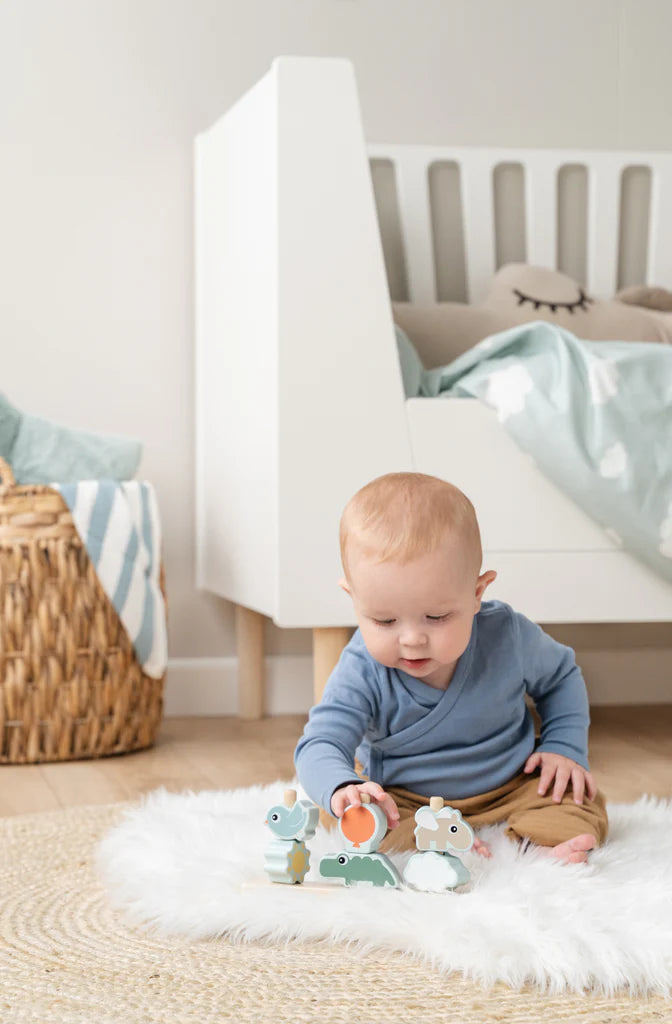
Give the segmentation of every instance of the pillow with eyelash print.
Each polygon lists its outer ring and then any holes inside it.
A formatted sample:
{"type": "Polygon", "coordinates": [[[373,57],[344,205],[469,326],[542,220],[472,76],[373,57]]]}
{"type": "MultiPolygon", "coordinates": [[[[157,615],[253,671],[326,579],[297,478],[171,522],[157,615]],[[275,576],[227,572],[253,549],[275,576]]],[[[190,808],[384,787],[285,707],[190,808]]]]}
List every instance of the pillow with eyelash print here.
{"type": "Polygon", "coordinates": [[[583,287],[569,276],[554,270],[517,263],[504,265],[494,276],[488,295],[481,307],[454,302],[444,302],[421,306],[404,303],[393,303],[394,322],[406,333],[428,368],[445,364],[488,336],[518,325],[538,320],[549,321],[569,330],[579,338],[587,340],[658,342],[672,344],[672,294],[662,289],[628,289],[611,299],[599,299],[587,293],[583,287]]]}

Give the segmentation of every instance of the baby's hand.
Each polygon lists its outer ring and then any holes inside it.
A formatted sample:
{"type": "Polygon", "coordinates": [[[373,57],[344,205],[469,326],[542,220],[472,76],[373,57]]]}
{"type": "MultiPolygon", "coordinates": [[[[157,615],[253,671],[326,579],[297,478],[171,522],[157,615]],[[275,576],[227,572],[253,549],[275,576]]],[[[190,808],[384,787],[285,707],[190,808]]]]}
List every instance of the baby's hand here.
{"type": "Polygon", "coordinates": [[[526,773],[533,772],[541,763],[541,774],[538,789],[538,795],[545,795],[550,784],[555,779],[552,795],[553,802],[560,803],[571,779],[575,804],[582,804],[585,792],[591,801],[596,795],[597,789],[591,773],[576,762],[562,755],[556,753],[537,751],[529,757],[524,767],[526,773]]]}
{"type": "Polygon", "coordinates": [[[396,828],[399,824],[400,817],[398,809],[394,800],[381,786],[374,782],[369,781],[361,784],[350,784],[337,789],[333,794],[331,800],[331,810],[336,817],[341,817],[346,808],[351,805],[356,806],[361,806],[360,792],[368,793],[373,801],[377,803],[385,812],[390,830],[396,828]]]}

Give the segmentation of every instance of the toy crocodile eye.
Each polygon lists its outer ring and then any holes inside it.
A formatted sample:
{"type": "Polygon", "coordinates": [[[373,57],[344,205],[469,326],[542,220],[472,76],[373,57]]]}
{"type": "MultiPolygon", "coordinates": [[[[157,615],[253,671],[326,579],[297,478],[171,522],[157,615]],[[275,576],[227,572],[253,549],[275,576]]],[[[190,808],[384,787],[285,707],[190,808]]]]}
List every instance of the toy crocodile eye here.
{"type": "Polygon", "coordinates": [[[271,815],[271,820],[274,821],[278,821],[279,819],[279,814],[277,813],[275,813],[271,815]]]}
{"type": "Polygon", "coordinates": [[[348,863],[348,859],[349,859],[346,855],[342,854],[343,855],[339,855],[337,859],[339,864],[344,865],[348,863]]]}
{"type": "Polygon", "coordinates": [[[452,825],[450,828],[450,832],[452,833],[456,833],[458,831],[458,827],[456,825],[452,825]]]}

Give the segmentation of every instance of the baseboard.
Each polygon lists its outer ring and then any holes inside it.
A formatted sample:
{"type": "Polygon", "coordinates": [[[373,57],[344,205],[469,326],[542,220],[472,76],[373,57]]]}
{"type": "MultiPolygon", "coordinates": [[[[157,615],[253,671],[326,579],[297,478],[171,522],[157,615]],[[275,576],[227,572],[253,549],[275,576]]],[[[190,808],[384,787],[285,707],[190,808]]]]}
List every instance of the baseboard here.
{"type": "MultiPolygon", "coordinates": [[[[237,656],[201,658],[174,658],[169,660],[165,694],[165,713],[167,717],[233,715],[238,713],[237,678],[237,656]]],[[[311,655],[295,656],[284,655],[266,657],[266,713],[270,715],[307,713],[313,702],[313,678],[312,659],[311,655]]]]}
{"type": "MultiPolygon", "coordinates": [[[[655,704],[672,702],[672,650],[642,648],[616,651],[584,650],[576,653],[585,676],[590,700],[592,705],[627,704],[655,704]]],[[[237,657],[175,658],[169,661],[165,699],[165,713],[167,717],[237,715],[237,657]]],[[[313,702],[312,659],[309,655],[299,656],[267,656],[267,714],[306,714],[313,702]]]]}

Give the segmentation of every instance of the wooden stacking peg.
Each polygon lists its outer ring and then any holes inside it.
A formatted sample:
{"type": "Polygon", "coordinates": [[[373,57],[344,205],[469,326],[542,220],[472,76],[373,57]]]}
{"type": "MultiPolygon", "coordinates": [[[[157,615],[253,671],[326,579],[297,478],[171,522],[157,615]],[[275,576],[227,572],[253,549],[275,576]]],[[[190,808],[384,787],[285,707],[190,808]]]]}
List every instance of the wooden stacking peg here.
{"type": "Polygon", "coordinates": [[[324,877],[342,878],[347,886],[358,884],[399,887],[402,880],[394,864],[384,855],[376,852],[387,831],[387,817],[381,807],[373,801],[368,793],[360,792],[361,805],[348,805],[338,823],[339,830],[346,844],[346,849],[337,854],[324,856],[320,863],[320,874],[324,877]]]}
{"type": "Polygon", "coordinates": [[[390,886],[397,889],[401,884],[401,877],[396,867],[389,858],[379,853],[361,854],[345,851],[338,854],[325,855],[320,862],[320,873],[323,877],[342,878],[348,887],[355,884],[366,884],[378,887],[390,886]]]}
{"type": "Polygon", "coordinates": [[[430,797],[429,806],[420,807],[415,814],[416,827],[414,831],[418,852],[409,859],[404,870],[404,881],[414,888],[426,891],[440,892],[451,890],[470,881],[470,872],[452,852],[465,852],[473,846],[474,836],[472,829],[462,818],[461,812],[446,805],[442,797],[430,797]]]}
{"type": "Polygon", "coordinates": [[[470,826],[463,820],[461,812],[445,804],[441,797],[431,798],[429,807],[424,806],[418,809],[415,815],[416,827],[414,831],[417,849],[421,851],[434,851],[442,853],[464,852],[470,849],[474,840],[474,833],[470,826]]]}
{"type": "Polygon", "coordinates": [[[302,842],[313,838],[319,821],[319,808],[308,800],[296,800],[296,791],[287,789],[283,794],[283,803],[269,808],[265,822],[276,838],[286,841],[295,840],[302,842]]]}
{"type": "Polygon", "coordinates": [[[279,839],[269,841],[265,851],[264,869],[270,881],[277,883],[294,884],[302,884],[310,866],[310,853],[304,842],[295,840],[287,841],[279,839]]]}
{"type": "Polygon", "coordinates": [[[304,842],[315,835],[319,817],[319,808],[308,800],[297,800],[297,790],[287,789],[283,795],[283,803],[275,805],[269,809],[265,823],[270,829],[274,837],[266,847],[264,868],[270,880],[274,882],[296,884],[302,883],[309,869],[310,853],[304,842]]]}
{"type": "Polygon", "coordinates": [[[446,853],[428,851],[413,854],[406,864],[403,874],[403,881],[411,887],[421,891],[434,892],[446,892],[466,884],[470,881],[470,873],[458,858],[446,853]]]}
{"type": "Polygon", "coordinates": [[[360,793],[361,806],[348,805],[339,821],[338,827],[346,843],[346,849],[360,853],[370,853],[376,851],[387,831],[387,817],[380,806],[372,802],[369,793],[360,793]]]}

